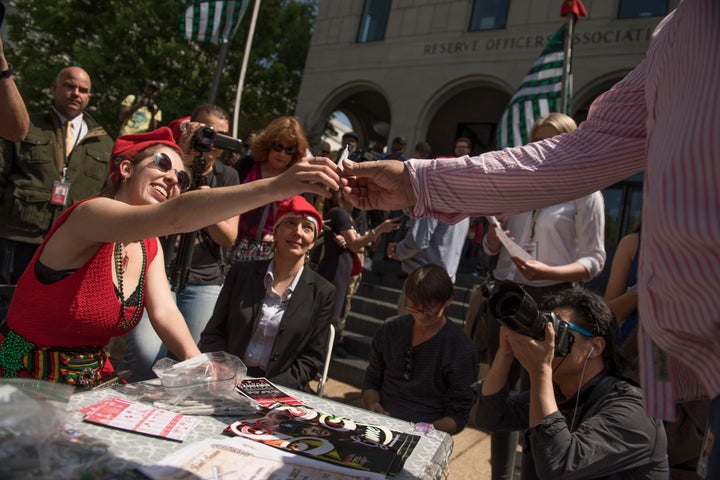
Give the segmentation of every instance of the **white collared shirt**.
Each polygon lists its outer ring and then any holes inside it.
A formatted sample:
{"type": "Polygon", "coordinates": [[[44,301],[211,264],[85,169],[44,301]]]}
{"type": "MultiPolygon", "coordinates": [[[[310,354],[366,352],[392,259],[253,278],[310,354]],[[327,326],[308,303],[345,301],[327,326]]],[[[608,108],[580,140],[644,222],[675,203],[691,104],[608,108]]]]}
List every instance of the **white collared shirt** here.
{"type": "Polygon", "coordinates": [[[243,361],[247,366],[260,368],[265,371],[270,359],[275,339],[279,332],[284,314],[290,301],[292,294],[303,271],[304,266],[302,266],[287,289],[282,294],[275,291],[272,286],[274,278],[273,272],[274,264],[274,259],[268,266],[264,279],[266,293],[263,301],[262,308],[250,341],[243,357],[243,361]]]}

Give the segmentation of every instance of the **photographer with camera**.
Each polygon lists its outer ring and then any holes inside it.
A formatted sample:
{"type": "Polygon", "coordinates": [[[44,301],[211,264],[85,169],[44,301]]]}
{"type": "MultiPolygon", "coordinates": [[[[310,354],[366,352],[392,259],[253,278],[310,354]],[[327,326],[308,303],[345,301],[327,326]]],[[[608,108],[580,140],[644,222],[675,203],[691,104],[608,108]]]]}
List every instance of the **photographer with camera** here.
{"type": "Polygon", "coordinates": [[[612,313],[600,296],[580,287],[574,287],[549,298],[540,310],[530,296],[513,282],[503,282],[488,301],[490,311],[503,325],[500,331],[500,345],[487,377],[479,385],[479,397],[474,414],[475,425],[490,432],[525,430],[521,479],[548,478],[558,479],[627,478],[667,479],[666,437],[662,423],[644,414],[642,390],[621,379],[617,355],[616,327],[612,313]],[[507,375],[515,358],[529,373],[530,391],[510,396],[507,375]]]}
{"type": "Polygon", "coordinates": [[[122,101],[120,109],[119,118],[122,123],[119,135],[143,133],[156,129],[162,120],[162,113],[158,106],[155,102],[155,98],[159,90],[159,84],[155,81],[151,79],[143,88],[141,96],[129,95],[122,101]]]}
{"type": "MultiPolygon", "coordinates": [[[[231,247],[237,235],[239,217],[235,216],[194,232],[177,235],[170,235],[164,243],[167,272],[178,308],[184,317],[195,343],[199,342],[201,334],[210,318],[224,282],[227,263],[227,250],[231,247]],[[190,243],[184,248],[183,238],[190,243]]],[[[229,131],[229,114],[218,105],[204,104],[197,107],[187,121],[181,123],[181,127],[174,132],[179,146],[192,162],[189,169],[194,180],[194,189],[200,190],[240,184],[237,171],[218,160],[225,149],[233,148],[232,140],[239,145],[240,141],[227,136],[229,131]]],[[[154,377],[150,367],[156,360],[166,356],[168,350],[149,326],[149,322],[141,322],[139,328],[128,335],[123,366],[133,371],[132,381],[154,377]]]]}

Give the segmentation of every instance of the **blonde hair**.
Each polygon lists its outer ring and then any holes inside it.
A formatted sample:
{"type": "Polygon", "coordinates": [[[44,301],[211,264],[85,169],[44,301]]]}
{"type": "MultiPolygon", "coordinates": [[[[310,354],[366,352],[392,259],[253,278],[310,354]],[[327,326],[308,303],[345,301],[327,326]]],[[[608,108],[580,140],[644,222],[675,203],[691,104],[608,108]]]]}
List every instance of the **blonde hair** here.
{"type": "Polygon", "coordinates": [[[549,126],[555,129],[559,134],[571,132],[578,128],[576,123],[570,116],[560,113],[551,113],[538,119],[533,126],[529,134],[530,141],[533,141],[536,133],[539,128],[545,126],[549,126]]]}

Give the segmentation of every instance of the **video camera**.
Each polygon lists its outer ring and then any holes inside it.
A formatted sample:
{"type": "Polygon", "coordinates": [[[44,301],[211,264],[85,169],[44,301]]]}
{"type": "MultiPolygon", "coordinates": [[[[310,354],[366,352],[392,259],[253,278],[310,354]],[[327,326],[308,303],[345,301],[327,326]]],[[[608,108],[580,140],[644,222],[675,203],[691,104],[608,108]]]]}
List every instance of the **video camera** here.
{"type": "Polygon", "coordinates": [[[569,325],[554,313],[540,310],[534,300],[516,283],[509,281],[500,281],[488,298],[488,311],[502,324],[512,330],[537,340],[544,340],[546,324],[552,323],[555,334],[555,356],[564,357],[570,352],[574,338],[569,334],[569,325]]]}
{"type": "Polygon", "coordinates": [[[230,151],[237,153],[244,153],[243,144],[242,140],[215,132],[213,128],[209,126],[204,126],[197,130],[195,135],[192,140],[192,148],[198,152],[207,152],[215,148],[230,151]]]}

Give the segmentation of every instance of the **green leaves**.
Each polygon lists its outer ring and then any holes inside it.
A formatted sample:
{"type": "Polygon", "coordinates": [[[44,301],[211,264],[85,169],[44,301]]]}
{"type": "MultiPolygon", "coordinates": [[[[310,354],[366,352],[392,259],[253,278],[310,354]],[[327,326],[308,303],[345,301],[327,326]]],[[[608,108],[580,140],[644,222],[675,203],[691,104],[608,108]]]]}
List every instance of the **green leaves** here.
{"type": "MultiPolygon", "coordinates": [[[[7,56],[18,72],[19,87],[30,112],[45,111],[52,102],[50,86],[61,68],[73,64],[82,66],[91,76],[94,95],[87,110],[114,136],[120,128],[119,112],[120,103],[127,94],[138,94],[146,80],[154,79],[162,85],[156,101],[163,111],[163,124],[190,113],[194,107],[207,101],[217,63],[220,46],[205,42],[197,43],[184,40],[178,26],[186,5],[178,0],[62,0],[16,0],[14,12],[8,12],[9,38],[5,48],[7,56]]],[[[294,113],[317,4],[316,0],[265,0],[261,3],[244,89],[240,114],[239,135],[243,138],[251,132],[262,128],[274,117],[294,113]]],[[[239,74],[253,6],[251,3],[237,33],[231,41],[216,103],[232,113],[239,74]]]]}

